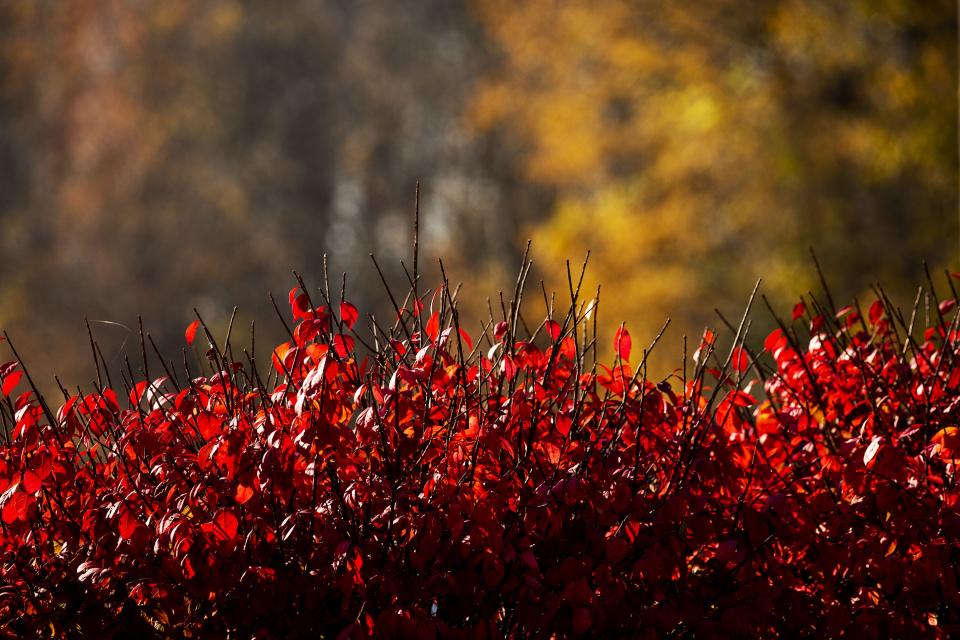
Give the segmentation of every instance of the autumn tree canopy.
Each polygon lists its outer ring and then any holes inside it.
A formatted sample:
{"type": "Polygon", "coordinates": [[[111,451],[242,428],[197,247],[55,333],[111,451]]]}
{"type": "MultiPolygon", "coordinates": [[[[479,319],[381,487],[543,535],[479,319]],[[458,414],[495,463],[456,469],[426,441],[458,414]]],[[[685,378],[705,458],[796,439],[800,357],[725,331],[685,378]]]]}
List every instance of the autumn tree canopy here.
{"type": "Polygon", "coordinates": [[[778,0],[746,6],[737,2],[661,2],[609,0],[555,3],[479,0],[479,15],[498,48],[500,64],[474,97],[471,122],[484,131],[502,127],[516,133],[525,152],[524,176],[552,188],[557,199],[549,220],[531,229],[541,261],[559,274],[562,260],[592,250],[594,275],[609,286],[604,301],[608,318],[631,318],[651,336],[667,314],[692,333],[704,322],[717,323],[712,309],[745,297],[753,280],[762,276],[774,298],[803,294],[812,284],[808,247],[814,246],[844,294],[860,294],[874,278],[900,289],[919,272],[922,258],[939,265],[957,251],[956,6],[950,2],[778,0]]]}
{"type": "Polygon", "coordinates": [[[775,302],[791,300],[812,285],[807,247],[815,246],[840,295],[859,295],[877,278],[909,303],[923,257],[939,268],[956,249],[956,8],[945,0],[917,3],[895,0],[731,2],[433,0],[414,3],[295,0],[282,9],[233,0],[0,2],[0,248],[0,325],[57,358],[66,379],[83,372],[83,316],[90,318],[109,355],[122,363],[141,313],[161,345],[172,345],[195,305],[213,321],[226,322],[237,303],[242,334],[254,319],[264,337],[279,340],[283,333],[263,292],[282,290],[292,268],[316,276],[326,252],[335,278],[349,270],[348,292],[364,311],[388,316],[368,254],[376,253],[394,285],[407,282],[398,260],[409,257],[414,184],[421,181],[423,267],[434,277],[442,255],[467,310],[486,312],[488,292],[509,289],[527,238],[533,239],[534,281],[544,277],[548,289],[567,290],[562,259],[578,260],[592,248],[588,289],[602,281],[601,320],[626,319],[645,342],[668,314],[688,336],[717,321],[712,310],[738,308],[758,276],[775,302]]]}

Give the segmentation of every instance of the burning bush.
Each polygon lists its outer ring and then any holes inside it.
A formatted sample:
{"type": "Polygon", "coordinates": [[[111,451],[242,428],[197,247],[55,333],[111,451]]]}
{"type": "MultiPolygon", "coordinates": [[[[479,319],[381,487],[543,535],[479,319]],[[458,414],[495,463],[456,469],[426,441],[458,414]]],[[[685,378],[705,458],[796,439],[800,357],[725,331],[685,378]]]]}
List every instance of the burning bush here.
{"type": "Polygon", "coordinates": [[[142,336],[142,363],[111,374],[91,339],[98,377],[96,388],[64,395],[59,407],[40,396],[19,357],[1,368],[4,440],[0,448],[0,622],[9,637],[377,637],[456,638],[576,636],[695,637],[763,636],[944,637],[960,632],[960,522],[955,457],[960,455],[958,318],[953,297],[932,304],[926,331],[915,331],[918,304],[907,318],[879,291],[868,311],[807,297],[757,351],[746,347],[746,312],[730,349],[719,350],[715,332],[706,331],[691,360],[662,382],[647,380],[645,359],[624,327],[616,333],[612,360],[598,358],[594,310],[571,278],[570,307],[531,326],[520,312],[523,272],[513,301],[474,338],[464,330],[448,283],[421,297],[411,290],[392,323],[360,332],[356,307],[299,283],[289,296],[293,319],[288,342],[273,350],[271,370],[257,369],[255,354],[218,339],[200,319],[187,327],[187,342],[207,344],[205,372],[146,356],[150,338],[142,336]]]}

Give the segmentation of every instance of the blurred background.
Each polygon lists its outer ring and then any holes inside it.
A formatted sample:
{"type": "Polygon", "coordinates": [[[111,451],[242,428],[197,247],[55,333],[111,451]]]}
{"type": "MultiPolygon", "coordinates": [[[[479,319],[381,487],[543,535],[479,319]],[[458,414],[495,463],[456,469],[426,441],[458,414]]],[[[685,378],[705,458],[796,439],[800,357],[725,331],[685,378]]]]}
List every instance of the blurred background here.
{"type": "MultiPolygon", "coordinates": [[[[681,337],[718,323],[714,308],[736,317],[758,276],[772,302],[782,310],[817,283],[807,249],[814,246],[839,300],[862,294],[877,280],[908,306],[922,275],[921,259],[940,272],[958,256],[957,9],[953,0],[770,0],[766,2],[609,0],[293,0],[281,3],[224,0],[0,0],[0,321],[48,389],[54,372],[73,384],[88,384],[92,377],[84,318],[90,318],[108,361],[138,354],[136,316],[172,357],[184,346],[183,330],[197,307],[211,325],[224,330],[234,304],[240,306],[234,337],[245,341],[252,319],[264,352],[284,336],[266,294],[271,290],[284,306],[293,268],[318,285],[326,252],[335,289],[346,270],[348,297],[364,312],[392,316],[368,254],[375,253],[394,284],[402,284],[401,258],[409,264],[414,187],[421,180],[421,245],[426,284],[437,283],[436,259],[442,257],[452,280],[461,282],[467,328],[476,333],[491,297],[511,288],[527,238],[533,239],[530,299],[540,300],[538,280],[567,300],[565,258],[578,263],[592,249],[587,292],[602,283],[600,310],[608,336],[625,319],[637,345],[647,345],[668,315],[674,322],[659,351],[657,366],[664,371],[680,363],[681,337]]],[[[752,334],[759,339],[770,324],[760,313],[752,334]]],[[[528,313],[537,322],[543,317],[542,302],[528,313]]]]}

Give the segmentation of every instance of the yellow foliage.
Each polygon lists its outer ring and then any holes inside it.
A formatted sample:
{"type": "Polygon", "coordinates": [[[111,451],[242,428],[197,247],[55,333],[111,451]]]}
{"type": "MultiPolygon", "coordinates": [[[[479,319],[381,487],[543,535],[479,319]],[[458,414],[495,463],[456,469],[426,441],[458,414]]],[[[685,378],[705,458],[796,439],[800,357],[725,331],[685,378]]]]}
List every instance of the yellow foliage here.
{"type": "MultiPolygon", "coordinates": [[[[765,290],[781,303],[805,293],[816,281],[806,248],[815,246],[842,296],[858,294],[875,278],[897,287],[916,278],[922,257],[941,265],[956,247],[955,8],[950,2],[851,1],[779,0],[766,3],[584,0],[555,3],[538,0],[476,0],[477,13],[502,55],[502,64],[481,84],[468,116],[477,130],[505,126],[524,141],[526,176],[555,190],[556,205],[547,220],[530,230],[542,273],[563,275],[562,261],[592,251],[592,273],[606,286],[601,298],[610,335],[617,321],[628,317],[638,338],[651,337],[669,314],[687,335],[698,335],[704,322],[716,326],[715,305],[733,317],[757,277],[764,276],[765,290]]],[[[559,277],[552,284],[563,291],[566,281],[559,277]]]]}

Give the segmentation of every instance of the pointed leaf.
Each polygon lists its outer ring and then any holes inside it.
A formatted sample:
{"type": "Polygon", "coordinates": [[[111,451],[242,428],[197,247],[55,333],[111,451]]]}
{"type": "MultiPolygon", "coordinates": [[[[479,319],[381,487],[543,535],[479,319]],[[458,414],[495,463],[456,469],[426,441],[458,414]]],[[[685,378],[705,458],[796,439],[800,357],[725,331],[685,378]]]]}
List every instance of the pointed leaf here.
{"type": "Polygon", "coordinates": [[[341,319],[348,329],[352,329],[359,317],[359,312],[355,306],[348,302],[342,302],[340,306],[341,319]]]}
{"type": "Polygon", "coordinates": [[[188,344],[193,344],[199,325],[199,320],[195,320],[186,327],[185,333],[185,337],[188,344]]]}
{"type": "Polygon", "coordinates": [[[744,349],[740,347],[735,347],[732,354],[731,365],[734,369],[736,371],[741,373],[747,370],[749,366],[749,360],[748,355],[744,349]]]}
{"type": "Polygon", "coordinates": [[[466,343],[467,350],[472,352],[473,348],[473,341],[469,334],[465,330],[461,328],[458,332],[463,342],[466,343]]]}
{"type": "Polygon", "coordinates": [[[439,312],[434,312],[429,319],[425,329],[426,333],[431,341],[435,342],[439,335],[439,312]]]}
{"type": "Polygon", "coordinates": [[[15,389],[21,379],[23,372],[21,371],[14,371],[4,376],[2,384],[2,395],[5,397],[9,396],[11,392],[15,389]]]}
{"type": "Polygon", "coordinates": [[[544,325],[545,329],[547,333],[550,337],[552,341],[556,342],[559,338],[561,334],[561,327],[559,323],[553,320],[547,320],[544,325]]]}
{"type": "Polygon", "coordinates": [[[629,361],[632,348],[632,339],[627,329],[622,324],[616,331],[614,340],[616,353],[623,361],[629,361]]]}

